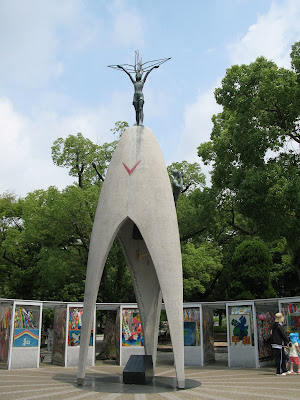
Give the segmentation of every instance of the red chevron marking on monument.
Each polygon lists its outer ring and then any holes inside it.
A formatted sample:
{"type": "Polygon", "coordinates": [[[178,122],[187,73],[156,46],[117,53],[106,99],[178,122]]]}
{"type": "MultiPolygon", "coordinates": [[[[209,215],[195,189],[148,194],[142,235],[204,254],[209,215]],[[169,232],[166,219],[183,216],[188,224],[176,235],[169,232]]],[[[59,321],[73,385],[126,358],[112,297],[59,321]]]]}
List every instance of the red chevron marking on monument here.
{"type": "Polygon", "coordinates": [[[123,161],[122,163],[129,174],[130,175],[132,174],[135,169],[141,161],[141,160],[137,162],[131,170],[123,161]]]}

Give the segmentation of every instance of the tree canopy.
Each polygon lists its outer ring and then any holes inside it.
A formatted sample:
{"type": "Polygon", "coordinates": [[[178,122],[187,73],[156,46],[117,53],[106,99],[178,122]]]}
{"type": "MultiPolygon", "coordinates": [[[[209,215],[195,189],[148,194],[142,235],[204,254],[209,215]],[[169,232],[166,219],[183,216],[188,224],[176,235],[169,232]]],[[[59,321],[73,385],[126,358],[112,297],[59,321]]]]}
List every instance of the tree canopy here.
{"type": "Polygon", "coordinates": [[[300,134],[299,126],[300,118],[299,47],[299,42],[293,46],[291,55],[293,70],[280,68],[273,62],[261,57],[249,65],[235,65],[228,69],[220,87],[215,90],[216,102],[224,107],[221,113],[213,116],[213,128],[210,141],[202,144],[198,148],[198,154],[206,164],[212,164],[212,186],[219,200],[217,207],[225,214],[231,207],[234,225],[237,217],[243,220],[244,227],[239,231],[253,235],[258,235],[266,241],[279,240],[285,237],[294,266],[300,281],[300,226],[299,222],[300,208],[299,152],[300,134]]]}

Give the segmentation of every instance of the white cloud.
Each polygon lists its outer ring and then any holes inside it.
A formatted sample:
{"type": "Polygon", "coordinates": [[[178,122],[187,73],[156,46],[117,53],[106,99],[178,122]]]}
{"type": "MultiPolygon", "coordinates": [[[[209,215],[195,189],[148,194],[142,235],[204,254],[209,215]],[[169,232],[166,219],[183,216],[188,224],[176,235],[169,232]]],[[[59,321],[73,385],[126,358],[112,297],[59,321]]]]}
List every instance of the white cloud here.
{"type": "Polygon", "coordinates": [[[0,75],[14,84],[22,85],[32,88],[47,83],[49,79],[56,78],[63,74],[64,67],[59,54],[81,49],[94,40],[98,32],[99,21],[86,14],[83,0],[46,1],[32,0],[25,1],[12,0],[0,3],[0,44],[1,52],[0,75]]]}
{"type": "Polygon", "coordinates": [[[115,42],[121,45],[125,46],[138,48],[142,48],[144,43],[144,29],[145,21],[137,11],[130,7],[130,5],[125,3],[124,1],[116,0],[111,2],[108,9],[111,13],[113,20],[113,37],[115,42]]]}
{"type": "Polygon", "coordinates": [[[252,63],[258,56],[264,56],[268,59],[271,59],[281,67],[290,68],[290,60],[289,56],[291,49],[291,44],[299,40],[300,32],[300,2],[297,0],[288,0],[283,2],[273,2],[267,14],[257,16],[257,22],[249,27],[247,33],[236,42],[228,46],[230,60],[232,64],[252,63]]]}
{"type": "Polygon", "coordinates": [[[50,186],[56,186],[61,189],[75,181],[75,178],[69,177],[67,169],[54,166],[51,157],[51,147],[55,139],[59,137],[66,137],[71,134],[75,135],[81,131],[85,137],[89,138],[95,143],[102,144],[106,141],[111,141],[115,139],[110,131],[115,122],[116,109],[120,120],[126,120],[126,116],[133,115],[130,102],[126,101],[127,93],[114,92],[111,97],[106,103],[90,109],[78,109],[67,115],[61,116],[55,112],[51,112],[41,108],[36,108],[30,117],[25,117],[17,112],[12,102],[6,98],[0,98],[0,168],[1,172],[0,193],[7,191],[15,191],[17,195],[25,196],[28,192],[38,189],[46,189],[50,186]]]}
{"type": "Polygon", "coordinates": [[[198,96],[195,102],[186,106],[184,114],[184,127],[177,154],[178,154],[177,159],[182,160],[184,159],[191,163],[198,162],[206,176],[206,182],[209,183],[210,179],[209,168],[203,164],[197,154],[197,147],[202,143],[210,140],[210,136],[213,125],[211,119],[213,115],[221,111],[221,107],[216,102],[214,96],[214,89],[220,85],[220,81],[217,81],[210,89],[205,92],[199,92],[198,96]]]}

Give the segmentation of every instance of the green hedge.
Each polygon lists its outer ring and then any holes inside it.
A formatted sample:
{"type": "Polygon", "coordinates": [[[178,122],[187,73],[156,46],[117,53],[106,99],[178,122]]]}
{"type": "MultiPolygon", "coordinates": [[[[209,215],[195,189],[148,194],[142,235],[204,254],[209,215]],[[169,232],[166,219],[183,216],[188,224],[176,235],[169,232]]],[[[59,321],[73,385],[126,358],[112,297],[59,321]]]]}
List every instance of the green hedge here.
{"type": "Polygon", "coordinates": [[[227,333],[227,327],[225,326],[214,326],[214,333],[227,333]]]}

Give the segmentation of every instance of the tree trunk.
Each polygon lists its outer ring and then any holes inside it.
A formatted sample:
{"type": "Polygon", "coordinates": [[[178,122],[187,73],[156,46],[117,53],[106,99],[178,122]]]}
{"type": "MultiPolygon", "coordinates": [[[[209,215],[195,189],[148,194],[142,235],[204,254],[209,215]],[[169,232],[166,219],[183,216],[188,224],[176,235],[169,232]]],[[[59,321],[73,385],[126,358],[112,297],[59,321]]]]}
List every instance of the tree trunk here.
{"type": "Polygon", "coordinates": [[[112,311],[108,311],[107,314],[105,323],[104,334],[103,342],[99,353],[96,357],[97,360],[114,359],[118,358],[117,357],[116,340],[116,312],[112,311]]]}

